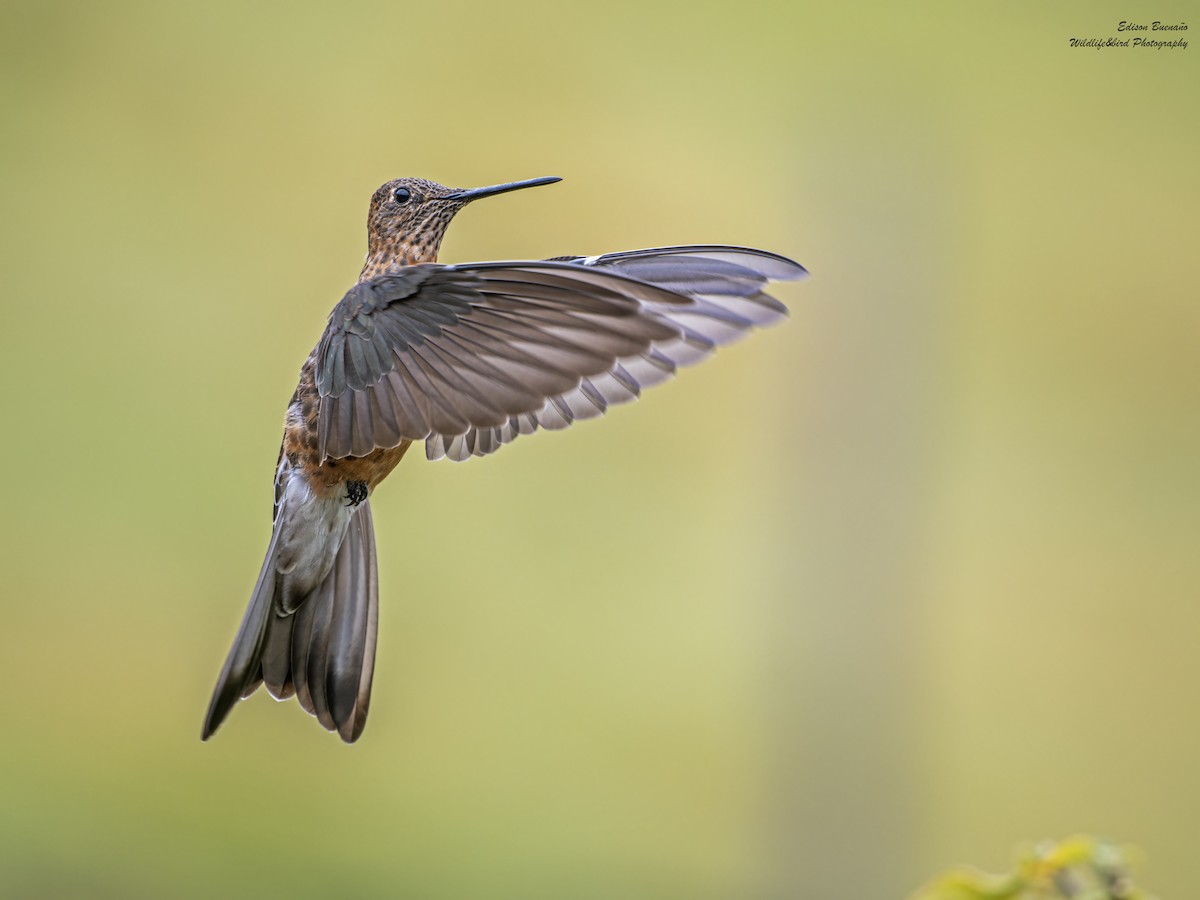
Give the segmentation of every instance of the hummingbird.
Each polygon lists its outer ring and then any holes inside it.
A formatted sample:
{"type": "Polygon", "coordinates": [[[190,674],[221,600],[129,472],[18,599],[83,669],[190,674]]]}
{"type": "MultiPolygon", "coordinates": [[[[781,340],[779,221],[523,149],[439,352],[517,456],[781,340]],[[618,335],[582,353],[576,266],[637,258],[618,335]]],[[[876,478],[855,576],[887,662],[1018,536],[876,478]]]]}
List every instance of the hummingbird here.
{"type": "Polygon", "coordinates": [[[378,625],[378,570],[370,497],[416,441],[424,442],[427,459],[461,461],[493,453],[520,437],[601,415],[752,330],[782,321],[787,307],[763,291],[768,282],[796,280],[808,274],[798,262],[764,250],[724,245],[690,245],[538,260],[440,264],[436,258],[452,217],[477,199],[561,181],[555,176],[471,189],[450,188],[421,178],[392,179],[373,193],[368,212],[368,252],[358,280],[332,310],[323,334],[301,368],[298,385],[287,407],[274,482],[273,528],[266,555],[242,621],[216,683],[202,728],[203,741],[213,735],[236,703],[263,686],[279,701],[293,696],[323,726],[351,744],[361,736],[369,712],[378,625]]]}

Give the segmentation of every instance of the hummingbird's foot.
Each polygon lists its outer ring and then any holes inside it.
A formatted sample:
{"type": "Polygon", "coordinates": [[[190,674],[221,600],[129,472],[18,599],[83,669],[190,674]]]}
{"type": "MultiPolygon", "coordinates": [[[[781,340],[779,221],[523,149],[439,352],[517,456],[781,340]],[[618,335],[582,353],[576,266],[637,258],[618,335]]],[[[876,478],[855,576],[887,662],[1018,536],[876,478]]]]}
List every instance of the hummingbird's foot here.
{"type": "Polygon", "coordinates": [[[364,501],[368,495],[368,487],[366,482],[362,481],[350,481],[346,483],[346,488],[348,501],[347,506],[356,507],[364,501]]]}

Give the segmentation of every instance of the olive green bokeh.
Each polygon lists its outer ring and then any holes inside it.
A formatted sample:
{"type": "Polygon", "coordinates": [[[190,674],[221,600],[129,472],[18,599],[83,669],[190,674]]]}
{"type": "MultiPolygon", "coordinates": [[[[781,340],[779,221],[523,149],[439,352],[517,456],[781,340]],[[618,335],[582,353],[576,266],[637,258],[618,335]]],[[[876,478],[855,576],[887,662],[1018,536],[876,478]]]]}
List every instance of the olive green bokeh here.
{"type": "Polygon", "coordinates": [[[1194,264],[1200,194],[1200,51],[1071,50],[1068,38],[1110,35],[1131,12],[1121,3],[856,5],[758,4],[209,4],[7,2],[0,31],[3,439],[0,880],[14,896],[161,897],[899,897],[958,860],[999,870],[1016,842],[1085,830],[1139,843],[1151,861],[1145,882],[1164,896],[1184,896],[1195,882],[1194,811],[1200,801],[1197,630],[1200,626],[1200,308],[1194,264]],[[300,364],[362,259],[367,198],[380,182],[407,173],[465,187],[551,174],[564,183],[483,202],[460,215],[442,251],[445,260],[538,257],[690,242],[738,242],[794,255],[815,277],[779,290],[793,318],[610,416],[461,466],[407,459],[375,500],[383,594],[373,715],[362,743],[348,749],[295,708],[255,696],[204,746],[199,721],[265,548],[280,419],[300,364]]]}

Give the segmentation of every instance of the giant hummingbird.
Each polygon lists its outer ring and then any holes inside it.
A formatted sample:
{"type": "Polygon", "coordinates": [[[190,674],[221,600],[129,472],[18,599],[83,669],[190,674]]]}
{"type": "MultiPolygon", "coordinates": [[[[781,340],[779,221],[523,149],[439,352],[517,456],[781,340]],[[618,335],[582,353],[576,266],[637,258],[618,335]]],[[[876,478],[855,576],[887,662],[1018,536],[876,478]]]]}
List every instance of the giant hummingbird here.
{"type": "Polygon", "coordinates": [[[788,258],[761,250],[725,245],[678,246],[542,260],[439,264],[436,257],[447,226],[473,200],[561,180],[547,177],[470,190],[450,188],[422,179],[403,178],[385,183],[371,197],[368,219],[368,254],[357,282],[333,309],[324,333],[301,369],[299,383],[287,408],[275,478],[273,528],[263,565],[242,622],[219,677],[203,725],[202,738],[211,737],[237,702],[263,685],[278,700],[295,696],[302,707],[348,743],[359,739],[368,717],[378,627],[378,574],[370,495],[416,441],[423,441],[427,458],[461,461],[487,455],[523,436],[601,415],[755,328],[776,323],[787,314],[784,305],[763,291],[770,280],[799,280],[807,270],[788,258]]]}

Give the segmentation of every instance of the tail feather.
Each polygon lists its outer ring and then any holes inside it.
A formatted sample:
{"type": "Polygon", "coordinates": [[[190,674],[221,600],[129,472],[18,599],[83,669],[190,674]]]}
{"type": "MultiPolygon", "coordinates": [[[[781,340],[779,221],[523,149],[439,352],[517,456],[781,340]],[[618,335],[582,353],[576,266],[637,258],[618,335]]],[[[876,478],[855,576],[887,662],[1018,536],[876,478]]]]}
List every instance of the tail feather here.
{"type": "Polygon", "coordinates": [[[237,701],[248,695],[257,687],[263,650],[272,608],[277,579],[276,562],[280,532],[277,527],[274,532],[248,607],[216,684],[202,729],[202,740],[207,740],[218,728],[237,701]]]}
{"type": "Polygon", "coordinates": [[[336,594],[338,590],[338,577],[342,553],[340,551],[329,574],[305,601],[305,606],[313,606],[311,634],[308,643],[306,669],[304,675],[313,707],[312,713],[327,730],[335,730],[336,726],[329,711],[325,685],[325,679],[336,594]]]}
{"type": "Polygon", "coordinates": [[[329,575],[307,600],[298,615],[307,614],[293,626],[293,669],[298,699],[329,730],[337,731],[344,741],[353,742],[361,735],[365,723],[373,674],[377,629],[378,601],[378,577],[372,518],[369,501],[360,506],[351,522],[329,575]]]}
{"type": "Polygon", "coordinates": [[[369,708],[373,677],[378,630],[378,571],[373,526],[368,518],[367,539],[369,545],[366,552],[369,560],[369,572],[367,616],[367,626],[363,644],[364,648],[363,656],[358,678],[358,689],[350,740],[356,740],[364,730],[369,708]]]}
{"type": "Polygon", "coordinates": [[[296,690],[296,697],[302,708],[311,715],[316,716],[316,710],[308,684],[308,661],[312,640],[314,615],[320,603],[319,598],[321,586],[297,611],[294,615],[291,649],[291,671],[296,690]]]}
{"type": "MultiPolygon", "coordinates": [[[[356,508],[329,572],[291,615],[280,615],[273,601],[282,577],[276,574],[278,526],[248,609],[216,687],[201,737],[207,739],[215,731],[238,700],[252,693],[262,682],[278,700],[295,695],[300,705],[330,731],[336,731],[345,742],[354,742],[361,736],[366,720],[373,674],[378,622],[378,578],[372,516],[368,500],[356,508]]],[[[276,524],[284,518],[282,508],[276,524]]]]}
{"type": "MultiPolygon", "coordinates": [[[[260,669],[257,675],[250,680],[242,690],[240,699],[246,699],[252,695],[263,684],[263,680],[260,669]]],[[[216,726],[214,726],[214,731],[216,726]]]]}
{"type": "Polygon", "coordinates": [[[365,705],[372,681],[376,636],[378,581],[372,522],[369,505],[364,505],[351,523],[335,565],[338,583],[332,620],[325,683],[329,712],[343,741],[353,742],[361,733],[365,720],[365,705]],[[361,716],[356,713],[360,703],[364,708],[361,716]]]}
{"type": "Polygon", "coordinates": [[[278,700],[288,699],[296,692],[290,668],[292,639],[295,615],[281,615],[277,607],[272,611],[264,644],[261,667],[262,681],[271,695],[278,700]]]}

